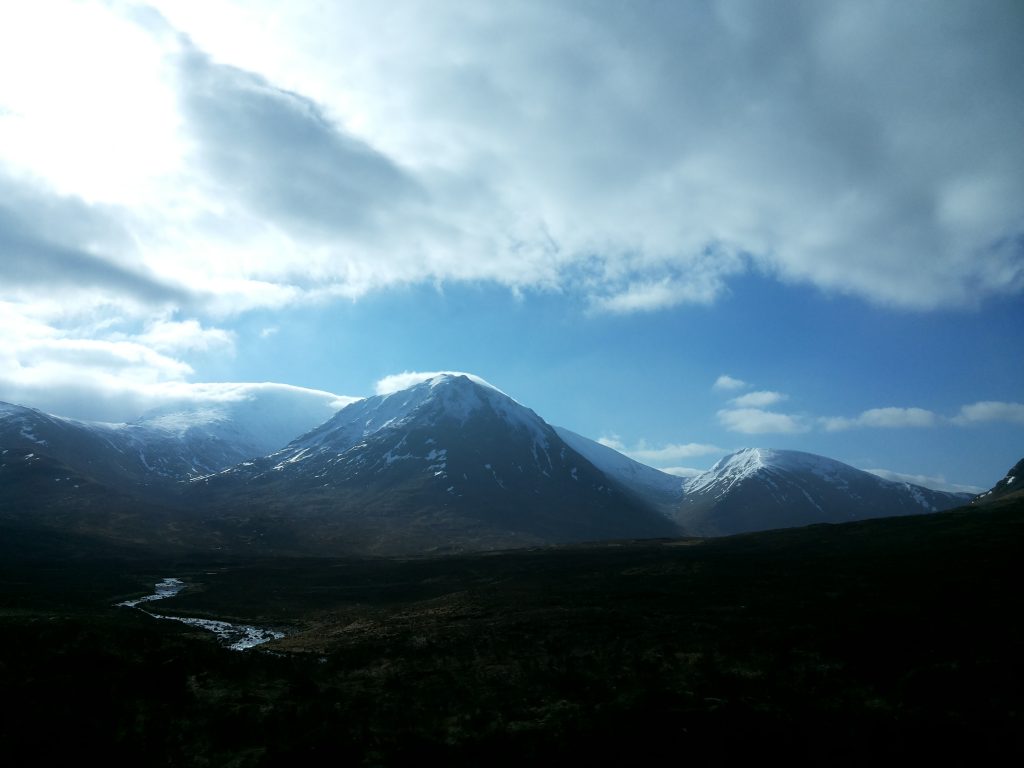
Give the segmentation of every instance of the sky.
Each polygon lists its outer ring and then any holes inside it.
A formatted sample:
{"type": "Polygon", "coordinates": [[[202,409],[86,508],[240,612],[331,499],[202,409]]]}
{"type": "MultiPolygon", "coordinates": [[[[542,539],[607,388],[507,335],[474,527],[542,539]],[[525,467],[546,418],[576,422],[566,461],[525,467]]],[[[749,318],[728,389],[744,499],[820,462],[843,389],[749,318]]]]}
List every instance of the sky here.
{"type": "Polygon", "coordinates": [[[752,446],[806,450],[937,488],[990,488],[1024,452],[1024,8],[1019,2],[555,2],[367,2],[160,0],[149,3],[37,0],[0,6],[0,399],[79,419],[126,421],[169,402],[201,402],[239,382],[279,382],[354,397],[373,395],[396,373],[473,371],[555,423],[682,475],[706,468],[733,449],[752,446]]]}

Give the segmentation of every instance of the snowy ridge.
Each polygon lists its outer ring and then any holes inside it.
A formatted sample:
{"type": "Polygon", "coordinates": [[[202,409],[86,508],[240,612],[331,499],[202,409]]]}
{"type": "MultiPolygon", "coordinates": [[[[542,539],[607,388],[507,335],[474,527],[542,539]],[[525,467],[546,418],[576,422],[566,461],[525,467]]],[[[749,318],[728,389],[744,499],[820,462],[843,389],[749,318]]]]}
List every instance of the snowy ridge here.
{"type": "Polygon", "coordinates": [[[684,487],[685,493],[701,493],[713,489],[722,495],[754,475],[777,472],[805,473],[840,487],[848,486],[848,482],[844,476],[846,471],[860,472],[854,468],[823,456],[798,451],[757,448],[743,449],[721,459],[709,470],[686,481],[684,487]]]}
{"type": "Polygon", "coordinates": [[[485,410],[492,412],[514,429],[526,431],[532,437],[536,456],[548,453],[550,429],[540,417],[497,389],[468,376],[444,373],[403,390],[367,398],[349,405],[337,413],[331,420],[289,444],[283,453],[291,454],[302,450],[321,453],[333,452],[340,455],[383,430],[400,429],[412,420],[427,424],[439,424],[442,420],[450,419],[462,425],[475,413],[485,410]]]}
{"type": "Polygon", "coordinates": [[[684,493],[699,493],[716,486],[722,486],[721,491],[725,493],[734,486],[766,467],[776,452],[765,449],[744,449],[721,459],[707,471],[684,482],[684,493]]]}
{"type": "Polygon", "coordinates": [[[589,439],[562,427],[553,427],[558,436],[572,448],[609,477],[617,481],[656,508],[671,517],[674,509],[683,496],[685,481],[681,478],[638,462],[605,445],[589,439]]]}
{"type": "Polygon", "coordinates": [[[797,451],[752,448],[739,451],[722,459],[709,470],[687,481],[677,519],[688,531],[702,535],[718,535],[822,523],[837,523],[870,518],[940,511],[962,505],[969,496],[933,490],[903,482],[890,481],[829,458],[797,451]]]}

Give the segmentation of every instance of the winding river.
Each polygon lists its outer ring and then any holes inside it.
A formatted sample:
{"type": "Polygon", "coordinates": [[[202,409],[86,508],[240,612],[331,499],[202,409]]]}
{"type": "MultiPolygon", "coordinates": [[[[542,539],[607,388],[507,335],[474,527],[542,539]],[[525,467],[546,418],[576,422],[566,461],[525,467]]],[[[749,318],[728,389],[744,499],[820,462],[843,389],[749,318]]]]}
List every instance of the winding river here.
{"type": "Polygon", "coordinates": [[[180,579],[169,577],[156,584],[154,589],[154,593],[140,598],[125,601],[115,604],[119,607],[135,608],[156,619],[177,621],[192,626],[198,627],[214,633],[229,650],[243,651],[272,640],[279,639],[285,636],[283,632],[249,625],[238,624],[216,620],[171,616],[154,613],[143,607],[144,604],[176,596],[184,589],[185,583],[180,579]]]}

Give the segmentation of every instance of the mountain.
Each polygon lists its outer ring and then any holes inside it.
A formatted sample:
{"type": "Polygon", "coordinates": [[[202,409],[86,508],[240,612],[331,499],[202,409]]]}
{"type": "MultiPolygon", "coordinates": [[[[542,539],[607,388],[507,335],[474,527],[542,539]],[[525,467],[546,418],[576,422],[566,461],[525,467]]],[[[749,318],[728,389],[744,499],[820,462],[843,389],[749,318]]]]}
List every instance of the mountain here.
{"type": "Polygon", "coordinates": [[[149,412],[133,423],[118,424],[80,421],[56,416],[22,406],[0,403],[0,450],[13,457],[44,457],[88,478],[124,490],[137,490],[150,486],[162,486],[220,470],[253,456],[262,456],[287,444],[290,440],[326,420],[336,412],[339,398],[329,393],[273,384],[241,384],[219,389],[219,399],[198,403],[180,403],[149,412]]]}
{"type": "MultiPolygon", "coordinates": [[[[5,521],[141,543],[179,542],[182,546],[298,554],[438,552],[681,535],[708,536],[935,511],[962,505],[972,497],[886,480],[824,457],[793,451],[746,449],[723,459],[706,472],[686,481],[639,463],[607,447],[565,429],[551,427],[535,413],[477,377],[440,374],[405,389],[348,403],[328,393],[270,384],[220,386],[205,402],[170,405],[128,424],[83,423],[15,405],[0,404],[0,516],[5,521]]],[[[1019,464],[985,499],[1011,493],[1022,468],[1019,464]]]]}
{"type": "Polygon", "coordinates": [[[257,546],[263,542],[292,543],[299,548],[350,549],[379,552],[493,548],[601,539],[654,537],[678,535],[676,524],[649,508],[570,446],[536,413],[480,380],[461,375],[441,374],[404,390],[359,401],[342,409],[332,419],[275,453],[191,482],[196,500],[210,503],[210,520],[257,546]]]}
{"type": "Polygon", "coordinates": [[[1024,458],[1009,470],[1006,475],[990,490],[978,495],[972,500],[971,504],[984,504],[1011,498],[1024,498],[1024,458]]]}
{"type": "Polygon", "coordinates": [[[553,427],[558,435],[570,446],[608,476],[633,493],[642,501],[667,517],[673,517],[684,496],[684,480],[636,461],[609,447],[561,427],[553,427]]]}
{"type": "Polygon", "coordinates": [[[321,424],[335,414],[339,407],[354,400],[326,392],[279,384],[237,384],[217,389],[217,399],[198,403],[180,403],[149,411],[134,423],[119,426],[140,453],[144,462],[151,466],[150,472],[175,480],[182,480],[218,471],[252,457],[264,456],[283,447],[296,437],[321,424]]]}
{"type": "Polygon", "coordinates": [[[837,461],[812,454],[788,450],[744,449],[722,459],[709,470],[687,481],[684,486],[684,498],[674,518],[690,535],[716,536],[821,523],[836,523],[873,518],[935,512],[963,505],[971,499],[971,495],[936,491],[907,483],[889,481],[837,461]]]}
{"type": "Polygon", "coordinates": [[[183,403],[152,412],[130,424],[83,422],[52,415],[30,408],[0,402],[0,521],[32,530],[60,531],[115,541],[162,546],[207,547],[206,534],[197,524],[190,509],[181,507],[180,493],[182,480],[225,468],[251,456],[263,455],[326,419],[337,410],[338,398],[328,393],[272,384],[218,385],[215,398],[201,404],[183,403]]]}

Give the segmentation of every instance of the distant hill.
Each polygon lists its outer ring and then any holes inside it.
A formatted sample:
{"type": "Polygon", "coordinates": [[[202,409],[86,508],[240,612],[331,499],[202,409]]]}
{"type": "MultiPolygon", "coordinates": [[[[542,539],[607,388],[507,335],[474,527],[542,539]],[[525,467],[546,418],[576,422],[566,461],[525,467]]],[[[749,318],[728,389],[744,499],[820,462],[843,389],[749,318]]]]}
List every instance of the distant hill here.
{"type": "Polygon", "coordinates": [[[971,500],[971,495],[936,491],[908,483],[888,481],[840,462],[813,454],[795,451],[763,449],[745,449],[722,459],[706,472],[687,481],[675,519],[688,534],[703,536],[716,536],[821,523],[839,523],[872,518],[898,516],[940,511],[964,505],[971,500]]]}

